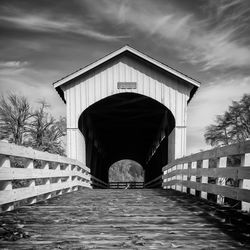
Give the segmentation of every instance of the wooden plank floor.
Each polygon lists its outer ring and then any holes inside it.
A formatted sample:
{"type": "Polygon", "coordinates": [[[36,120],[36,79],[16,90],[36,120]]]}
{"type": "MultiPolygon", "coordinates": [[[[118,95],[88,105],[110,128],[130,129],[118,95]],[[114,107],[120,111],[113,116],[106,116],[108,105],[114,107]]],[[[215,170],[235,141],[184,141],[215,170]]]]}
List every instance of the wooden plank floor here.
{"type": "Polygon", "coordinates": [[[228,235],[231,231],[231,235],[236,236],[240,233],[237,228],[215,216],[216,207],[210,206],[208,202],[199,200],[194,197],[188,197],[174,191],[146,189],[136,190],[89,190],[85,189],[80,191],[63,195],[45,202],[20,208],[14,211],[1,214],[0,219],[1,227],[19,227],[31,236],[14,241],[0,240],[0,248],[5,249],[118,249],[197,249],[201,250],[224,249],[250,249],[244,244],[239,242],[228,235]]]}

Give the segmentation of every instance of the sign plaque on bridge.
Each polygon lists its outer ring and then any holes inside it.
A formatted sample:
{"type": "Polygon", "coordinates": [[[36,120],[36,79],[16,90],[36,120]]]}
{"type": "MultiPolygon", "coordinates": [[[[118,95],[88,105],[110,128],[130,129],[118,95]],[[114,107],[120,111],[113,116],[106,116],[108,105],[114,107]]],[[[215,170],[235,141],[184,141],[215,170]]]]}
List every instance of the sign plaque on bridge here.
{"type": "Polygon", "coordinates": [[[135,82],[118,82],[117,84],[117,88],[120,89],[136,89],[137,87],[137,83],[135,82]]]}

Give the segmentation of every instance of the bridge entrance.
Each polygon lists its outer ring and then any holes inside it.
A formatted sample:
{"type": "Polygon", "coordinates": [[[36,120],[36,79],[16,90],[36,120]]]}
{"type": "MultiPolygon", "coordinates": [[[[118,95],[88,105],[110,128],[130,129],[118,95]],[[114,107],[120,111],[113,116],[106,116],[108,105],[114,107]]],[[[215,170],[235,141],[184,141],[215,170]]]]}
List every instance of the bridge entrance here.
{"type": "Polygon", "coordinates": [[[145,182],[160,175],[162,166],[166,165],[168,161],[168,137],[175,127],[175,119],[170,111],[162,104],[146,96],[134,93],[121,93],[103,99],[92,105],[83,112],[80,117],[78,127],[85,139],[86,145],[86,162],[94,176],[106,182],[108,181],[108,170],[110,165],[117,161],[124,159],[131,159],[141,164],[145,170],[145,182]]]}
{"type": "Polygon", "coordinates": [[[162,174],[161,170],[163,166],[175,159],[184,156],[186,152],[186,129],[187,105],[199,86],[198,82],[138,51],[128,46],[126,46],[74,73],[56,82],[54,86],[65,103],[67,112],[67,156],[82,162],[91,169],[91,174],[104,182],[108,182],[108,170],[110,165],[119,160],[128,158],[136,161],[142,165],[145,171],[145,183],[162,174]]]}

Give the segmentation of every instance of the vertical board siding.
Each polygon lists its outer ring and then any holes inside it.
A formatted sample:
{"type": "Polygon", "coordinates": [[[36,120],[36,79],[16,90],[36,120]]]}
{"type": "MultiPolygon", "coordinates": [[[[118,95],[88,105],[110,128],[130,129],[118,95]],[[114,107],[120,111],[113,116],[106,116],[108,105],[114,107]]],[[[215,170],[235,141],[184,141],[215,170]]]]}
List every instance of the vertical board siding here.
{"type": "MultiPolygon", "coordinates": [[[[86,142],[78,136],[82,136],[77,133],[78,125],[78,120],[82,112],[91,105],[100,100],[109,96],[119,93],[131,92],[141,94],[149,97],[165,105],[172,113],[176,120],[176,126],[185,126],[186,124],[187,98],[188,99],[191,86],[186,86],[178,81],[174,81],[168,77],[143,64],[133,59],[126,57],[124,57],[116,61],[106,64],[99,69],[93,70],[89,76],[84,77],[76,82],[71,84],[64,90],[67,104],[68,151],[68,156],[79,159],[79,154],[85,154],[84,150],[79,148],[86,142]],[[117,82],[137,82],[137,89],[117,89],[117,82]],[[82,141],[74,145],[75,141],[82,141]],[[75,149],[71,148],[72,146],[77,148],[75,149]],[[75,129],[76,131],[70,130],[69,129],[75,129]]],[[[177,137],[182,140],[182,146],[177,150],[181,152],[179,156],[183,156],[186,139],[181,137],[186,135],[186,131],[180,131],[178,128],[177,137]]]]}
{"type": "MultiPolygon", "coordinates": [[[[80,100],[79,101],[78,105],[75,101],[76,118],[77,116],[78,118],[81,114],[81,106],[82,108],[81,101],[82,101],[81,94],[81,85],[79,84],[78,83],[75,87],[75,91],[76,99],[80,100]]],[[[78,126],[78,120],[77,118],[76,123],[78,126]]]]}

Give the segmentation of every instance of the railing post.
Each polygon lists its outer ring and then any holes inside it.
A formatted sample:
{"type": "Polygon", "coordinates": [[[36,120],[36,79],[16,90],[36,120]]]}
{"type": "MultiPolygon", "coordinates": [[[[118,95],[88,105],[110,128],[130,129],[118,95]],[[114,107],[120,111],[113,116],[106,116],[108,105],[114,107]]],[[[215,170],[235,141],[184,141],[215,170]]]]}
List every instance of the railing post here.
{"type": "MultiPolygon", "coordinates": [[[[222,157],[220,158],[219,158],[217,167],[220,168],[226,168],[227,166],[227,157],[222,157]]],[[[222,177],[218,177],[220,178],[217,178],[217,185],[224,186],[225,186],[226,182],[226,178],[222,177]]],[[[220,195],[217,195],[217,203],[220,204],[224,204],[224,196],[220,195]]]]}
{"type": "MultiPolygon", "coordinates": [[[[183,181],[187,181],[188,176],[186,175],[188,174],[184,174],[183,176],[182,174],[182,179],[183,181]]],[[[187,170],[188,168],[188,163],[184,163],[183,166],[183,170],[187,170]]],[[[182,186],[182,192],[186,192],[185,193],[187,192],[187,187],[183,185],[182,186]]]]}
{"type": "MultiPolygon", "coordinates": [[[[11,167],[10,160],[10,158],[8,156],[2,155],[0,157],[0,167],[9,168],[11,167]]],[[[9,181],[1,181],[0,184],[0,190],[12,190],[12,182],[11,180],[9,181]]]]}
{"type": "MultiPolygon", "coordinates": [[[[176,170],[176,165],[170,168],[170,172],[171,172],[176,170]]],[[[176,184],[172,184],[171,188],[175,190],[176,190],[176,184]]],[[[175,180],[176,179],[176,175],[175,175],[171,177],[171,180],[175,180]]]]}
{"type": "MultiPolygon", "coordinates": [[[[176,185],[176,190],[181,191],[182,191],[182,185],[178,183],[176,185]]],[[[182,170],[182,168],[183,164],[179,164],[176,166],[176,170],[182,170]]],[[[176,177],[177,180],[181,181],[182,179],[182,175],[181,174],[177,174],[176,177]]]]}
{"type": "MultiPolygon", "coordinates": [[[[60,163],[58,162],[56,162],[56,166],[55,169],[56,171],[60,171],[61,167],[60,169],[60,163]]],[[[62,183],[61,179],[59,176],[56,181],[57,185],[58,184],[62,183]]],[[[62,195],[62,190],[59,190],[55,193],[58,195],[62,195]]]]}
{"type": "MultiPolygon", "coordinates": [[[[167,179],[163,179],[162,182],[162,187],[163,189],[167,189],[168,187],[163,184],[168,181],[167,179]]],[[[163,171],[162,179],[167,173],[167,170],[163,171]]]]}
{"type": "MultiPolygon", "coordinates": [[[[195,161],[196,162],[192,162],[191,165],[191,169],[197,169],[197,162],[195,161]]],[[[193,182],[196,182],[196,176],[192,175],[191,176],[190,180],[193,182]]],[[[195,195],[196,194],[196,190],[191,188],[190,190],[190,194],[195,195]]]]}
{"type": "MultiPolygon", "coordinates": [[[[71,164],[67,164],[66,169],[65,167],[65,171],[71,172],[71,164]]],[[[67,182],[70,183],[72,182],[72,176],[70,176],[72,175],[68,176],[67,182]]],[[[69,187],[66,192],[68,193],[72,191],[72,187],[69,187]]]]}
{"type": "MultiPolygon", "coordinates": [[[[10,157],[4,155],[0,155],[0,167],[3,168],[10,168],[11,166],[10,157]]],[[[5,181],[0,181],[0,190],[3,191],[12,190],[13,186],[12,188],[12,181],[10,180],[7,181],[3,180],[5,181]]],[[[8,203],[4,209],[4,211],[9,211],[14,209],[14,203],[9,203],[9,205],[8,203]]]]}
{"type": "MultiPolygon", "coordinates": [[[[33,159],[26,159],[24,162],[24,168],[33,169],[34,169],[34,164],[33,159]]],[[[37,199],[37,197],[32,197],[28,199],[27,200],[29,204],[33,204],[36,203],[37,199]]],[[[29,185],[29,187],[35,188],[35,179],[31,179],[29,185]]]]}
{"type": "MultiPolygon", "coordinates": [[[[43,161],[42,162],[42,169],[46,170],[44,171],[49,171],[49,162],[43,161]]],[[[44,195],[44,199],[50,199],[52,197],[51,193],[48,193],[44,195]]],[[[49,186],[51,182],[50,179],[51,178],[47,178],[45,181],[45,184],[43,185],[49,186]]]]}
{"type": "MultiPolygon", "coordinates": [[[[246,167],[250,167],[250,153],[248,153],[244,154],[241,158],[241,166],[246,167]]],[[[250,190],[250,180],[248,179],[244,179],[242,180],[241,180],[240,184],[240,188],[245,189],[246,189],[250,190]]],[[[242,209],[243,211],[247,211],[250,212],[250,203],[248,202],[243,202],[242,200],[242,209]]]]}
{"type": "MultiPolygon", "coordinates": [[[[206,159],[202,161],[202,169],[205,169],[209,167],[209,161],[210,160],[206,159]]],[[[201,183],[203,183],[207,184],[208,182],[208,176],[202,176],[201,181],[201,183]]],[[[206,199],[207,199],[207,192],[201,191],[201,198],[206,199]]]]}

